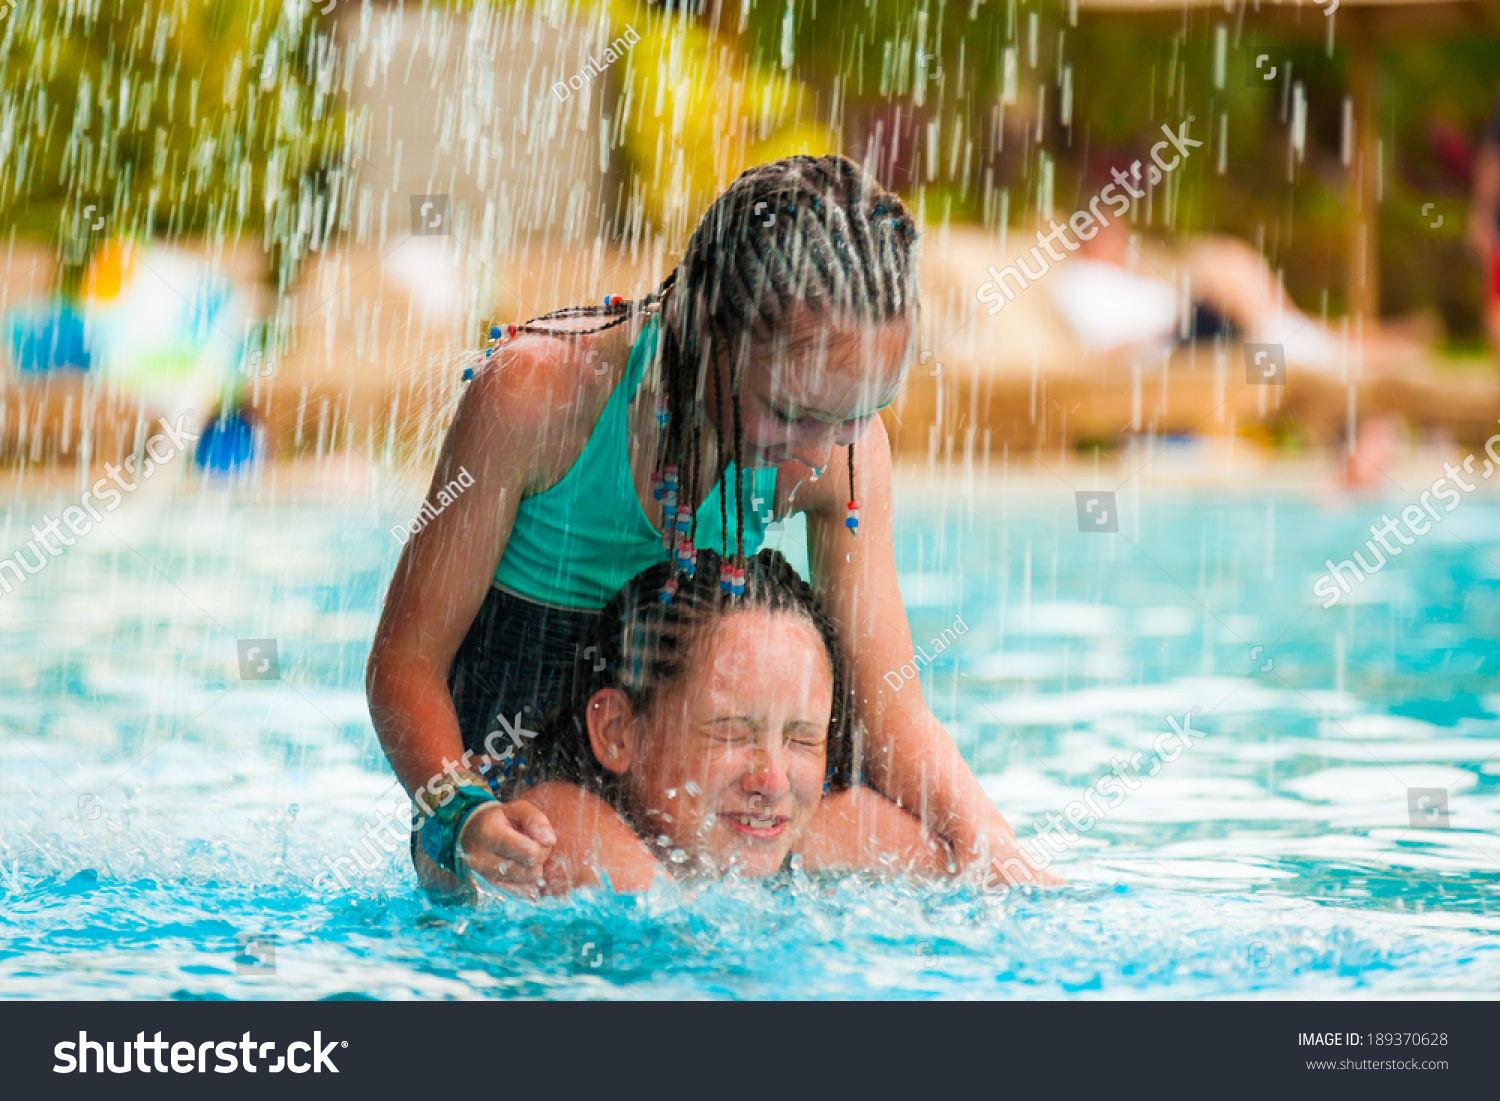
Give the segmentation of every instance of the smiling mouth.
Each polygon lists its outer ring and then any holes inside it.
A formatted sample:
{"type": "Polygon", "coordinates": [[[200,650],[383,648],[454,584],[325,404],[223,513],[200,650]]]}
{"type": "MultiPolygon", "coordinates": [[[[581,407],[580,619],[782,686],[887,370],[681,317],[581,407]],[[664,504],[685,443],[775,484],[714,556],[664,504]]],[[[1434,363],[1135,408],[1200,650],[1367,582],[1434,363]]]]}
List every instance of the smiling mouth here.
{"type": "Polygon", "coordinates": [[[758,840],[774,840],[784,833],[789,821],[786,817],[775,815],[738,814],[726,813],[719,816],[742,835],[758,840]]]}

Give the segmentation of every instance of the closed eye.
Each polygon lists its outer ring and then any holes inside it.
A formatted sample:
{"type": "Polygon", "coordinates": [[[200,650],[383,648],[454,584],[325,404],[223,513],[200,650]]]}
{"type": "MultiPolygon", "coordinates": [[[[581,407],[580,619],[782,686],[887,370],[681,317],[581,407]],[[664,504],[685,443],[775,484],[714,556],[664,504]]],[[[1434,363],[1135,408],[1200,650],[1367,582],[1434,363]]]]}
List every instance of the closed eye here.
{"type": "Polygon", "coordinates": [[[793,744],[808,748],[820,748],[827,743],[827,728],[815,728],[799,724],[786,732],[786,740],[793,744]]]}
{"type": "Polygon", "coordinates": [[[754,737],[755,731],[754,725],[747,719],[739,717],[727,717],[714,720],[707,724],[707,733],[715,740],[733,743],[742,742],[754,737]]]}
{"type": "MultiPolygon", "coordinates": [[[[772,418],[781,424],[792,425],[803,425],[820,421],[820,419],[804,415],[794,416],[782,410],[771,408],[772,418]]],[[[853,418],[849,418],[835,424],[834,432],[843,432],[859,429],[874,417],[874,412],[853,418]]]]}
{"type": "Polygon", "coordinates": [[[771,410],[773,418],[778,422],[784,424],[800,424],[806,422],[809,418],[801,416],[794,416],[782,410],[773,407],[771,410]]]}

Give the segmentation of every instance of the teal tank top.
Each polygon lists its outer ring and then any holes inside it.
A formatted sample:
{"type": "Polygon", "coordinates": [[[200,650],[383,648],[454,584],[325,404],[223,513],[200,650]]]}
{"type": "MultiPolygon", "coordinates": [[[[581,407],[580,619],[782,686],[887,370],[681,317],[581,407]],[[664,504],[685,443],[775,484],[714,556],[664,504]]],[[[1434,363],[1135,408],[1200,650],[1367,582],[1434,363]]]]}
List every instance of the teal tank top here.
{"type": "MultiPolygon", "coordinates": [[[[600,610],[634,575],[669,558],[661,537],[642,509],[631,478],[627,435],[629,406],[656,351],[660,314],[648,319],[631,350],[624,376],[611,394],[595,428],[571,468],[555,486],[520,501],[511,534],[494,576],[494,584],[531,600],[569,608],[600,610]]],[[[748,556],[763,547],[772,511],[777,470],[773,467],[739,470],[732,459],[727,470],[697,512],[697,544],[722,552],[720,501],[727,484],[729,540],[733,547],[737,525],[733,478],[742,477],[745,512],[744,549],[748,556]]]]}

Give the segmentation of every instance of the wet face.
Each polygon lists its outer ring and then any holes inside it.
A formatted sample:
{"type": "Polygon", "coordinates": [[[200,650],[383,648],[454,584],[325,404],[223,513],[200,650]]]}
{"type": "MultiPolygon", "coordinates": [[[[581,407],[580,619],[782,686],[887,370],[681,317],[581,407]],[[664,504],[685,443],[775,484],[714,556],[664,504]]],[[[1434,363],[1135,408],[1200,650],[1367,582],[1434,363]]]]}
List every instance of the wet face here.
{"type": "MultiPolygon", "coordinates": [[[[687,678],[658,695],[649,710],[624,729],[612,769],[627,761],[623,778],[640,829],[650,840],[667,837],[666,847],[686,853],[690,866],[717,874],[733,868],[750,877],[775,873],[819,805],[824,785],[833,687],[830,665],[820,635],[808,621],[797,615],[746,610],[721,619],[699,646],[687,678]]],[[[594,750],[605,767],[612,767],[607,747],[602,755],[597,736],[594,750]]]]}
{"type": "MultiPolygon", "coordinates": [[[[912,322],[903,320],[874,325],[824,318],[804,319],[794,338],[751,348],[739,385],[745,466],[765,467],[795,461],[820,470],[830,465],[833,449],[851,444],[863,434],[879,410],[891,404],[898,396],[914,337],[912,322]]],[[[734,413],[726,401],[717,412],[731,439],[734,413]]]]}

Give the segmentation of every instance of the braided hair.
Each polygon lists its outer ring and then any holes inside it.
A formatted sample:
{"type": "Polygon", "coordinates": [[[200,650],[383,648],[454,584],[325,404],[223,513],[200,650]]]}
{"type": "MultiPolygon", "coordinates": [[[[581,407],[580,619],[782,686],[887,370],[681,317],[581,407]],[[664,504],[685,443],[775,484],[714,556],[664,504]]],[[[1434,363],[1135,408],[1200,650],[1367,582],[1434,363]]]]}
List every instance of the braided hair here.
{"type": "Polygon", "coordinates": [[[709,631],[727,615],[749,610],[798,616],[816,629],[832,670],[833,694],[827,746],[827,780],[831,790],[844,790],[852,784],[855,755],[853,727],[854,704],[849,679],[843,672],[836,630],[814,592],[777,550],[764,549],[747,560],[744,594],[727,595],[712,576],[720,555],[703,547],[704,568],[684,580],[673,602],[662,602],[657,594],[674,567],[668,563],[656,563],[628,582],[604,608],[584,644],[578,648],[567,694],[540,724],[535,745],[541,748],[539,775],[564,779],[595,792],[628,814],[623,778],[601,766],[594,753],[587,726],[587,712],[595,693],[608,688],[623,691],[636,715],[646,712],[661,692],[681,681],[702,662],[696,661],[709,631]]]}
{"type": "MultiPolygon", "coordinates": [[[[850,157],[801,155],[747,168],[711,205],[692,234],[680,263],[654,292],[638,302],[611,295],[602,306],[565,308],[491,334],[498,339],[522,332],[568,335],[597,333],[668,305],[660,348],[664,393],[658,398],[657,420],[666,429],[654,470],[654,495],[663,508],[663,542],[674,568],[664,582],[660,598],[669,602],[684,579],[692,579],[698,564],[696,546],[701,477],[701,417],[706,385],[718,410],[726,392],[732,404],[731,446],[726,446],[724,418],[717,418],[718,456],[732,455],[736,472],[734,549],[729,550],[728,491],[720,494],[723,556],[719,584],[736,595],[745,585],[742,431],[739,387],[741,370],[751,342],[769,342],[803,316],[835,316],[872,324],[902,319],[918,308],[918,232],[900,197],[884,189],[850,157]],[[556,330],[537,323],[576,317],[610,317],[597,328],[556,330]]],[[[847,445],[851,496],[846,527],[857,533],[858,504],[854,491],[854,444],[847,445]]]]}

